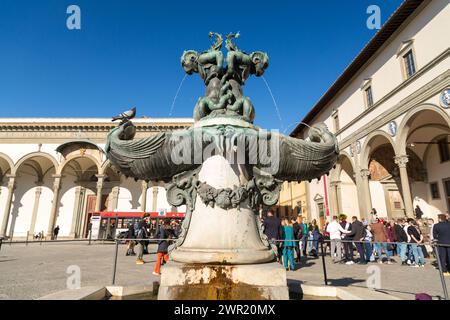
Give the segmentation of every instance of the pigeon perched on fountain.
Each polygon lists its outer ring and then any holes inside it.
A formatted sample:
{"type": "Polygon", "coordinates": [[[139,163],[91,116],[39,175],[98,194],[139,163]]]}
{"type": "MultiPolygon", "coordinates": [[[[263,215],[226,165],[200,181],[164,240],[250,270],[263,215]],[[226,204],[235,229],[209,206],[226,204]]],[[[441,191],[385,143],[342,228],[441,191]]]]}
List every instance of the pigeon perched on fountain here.
{"type": "Polygon", "coordinates": [[[136,109],[134,106],[133,108],[118,115],[112,118],[112,120],[113,122],[119,120],[123,123],[134,118],[136,114],[136,109]]]}

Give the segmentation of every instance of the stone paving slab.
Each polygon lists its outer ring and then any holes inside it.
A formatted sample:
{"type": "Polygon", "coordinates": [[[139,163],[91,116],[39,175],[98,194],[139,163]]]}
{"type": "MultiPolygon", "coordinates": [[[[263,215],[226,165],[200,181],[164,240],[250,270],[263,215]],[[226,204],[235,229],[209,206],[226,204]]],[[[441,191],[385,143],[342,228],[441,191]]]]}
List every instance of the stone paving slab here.
{"type": "MultiPolygon", "coordinates": [[[[3,244],[0,253],[0,299],[36,299],[58,291],[67,290],[67,279],[71,274],[66,273],[68,266],[80,266],[81,276],[81,286],[111,286],[113,264],[114,244],[108,244],[66,243],[52,244],[48,243],[41,245],[34,243],[27,246],[20,244],[13,245],[3,244]]],[[[429,294],[436,298],[443,297],[443,292],[438,271],[428,263],[424,268],[403,267],[398,264],[386,265],[370,264],[365,266],[333,264],[327,256],[326,261],[329,282],[331,286],[342,287],[367,288],[366,281],[371,274],[367,273],[369,267],[379,267],[382,291],[403,299],[414,299],[414,294],[423,292],[429,294]]],[[[154,254],[145,255],[144,259],[147,263],[143,265],[135,265],[135,257],[125,257],[126,247],[122,244],[119,249],[116,279],[116,285],[123,286],[150,285],[155,281],[159,281],[159,277],[152,275],[154,264],[156,258],[154,254]]],[[[288,281],[292,284],[323,285],[323,275],[321,259],[309,259],[302,262],[299,270],[287,272],[288,281]]],[[[450,291],[450,278],[446,276],[447,286],[450,291]]],[[[156,246],[152,245],[150,251],[155,251],[156,246]]]]}

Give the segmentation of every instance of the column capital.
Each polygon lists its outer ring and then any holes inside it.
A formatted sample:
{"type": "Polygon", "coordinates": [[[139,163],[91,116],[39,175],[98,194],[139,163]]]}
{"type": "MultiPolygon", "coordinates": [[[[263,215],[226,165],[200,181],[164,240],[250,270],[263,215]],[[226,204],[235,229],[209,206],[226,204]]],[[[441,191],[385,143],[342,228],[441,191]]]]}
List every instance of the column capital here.
{"type": "Polygon", "coordinates": [[[361,178],[366,179],[369,177],[371,173],[369,169],[362,169],[361,168],[360,173],[361,178]]]}
{"type": "Polygon", "coordinates": [[[55,190],[59,190],[61,186],[61,181],[62,175],[58,174],[55,174],[51,176],[55,179],[53,183],[53,189],[55,190]]]}
{"type": "Polygon", "coordinates": [[[104,180],[106,176],[107,175],[100,174],[96,174],[97,180],[98,178],[97,183],[97,189],[102,189],[103,187],[104,180]]]}
{"type": "Polygon", "coordinates": [[[400,168],[406,168],[407,164],[409,160],[409,157],[406,155],[399,155],[394,157],[394,161],[398,166],[400,168]]]}
{"type": "Polygon", "coordinates": [[[15,180],[16,176],[11,174],[6,174],[5,176],[9,179],[8,182],[7,186],[8,190],[12,191],[15,187],[15,180]]]}
{"type": "Polygon", "coordinates": [[[341,182],[340,180],[334,180],[336,181],[331,181],[330,184],[330,186],[338,186],[342,183],[341,182]]]}

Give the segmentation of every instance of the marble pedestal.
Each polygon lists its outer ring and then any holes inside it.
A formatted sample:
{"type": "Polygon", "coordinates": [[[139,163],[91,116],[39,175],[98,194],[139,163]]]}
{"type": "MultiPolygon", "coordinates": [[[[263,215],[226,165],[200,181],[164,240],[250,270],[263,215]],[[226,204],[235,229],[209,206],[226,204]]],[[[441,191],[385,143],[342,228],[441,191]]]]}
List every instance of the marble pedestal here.
{"type": "Polygon", "coordinates": [[[162,268],[162,273],[160,286],[158,296],[158,300],[288,300],[289,298],[286,275],[284,268],[277,262],[247,265],[209,265],[188,264],[171,261],[162,268]]]}
{"type": "MultiPolygon", "coordinates": [[[[162,268],[161,283],[158,299],[238,300],[243,299],[259,300],[263,299],[288,299],[286,272],[281,265],[275,262],[275,255],[262,232],[258,215],[250,206],[248,198],[239,203],[239,207],[226,207],[206,205],[197,193],[195,208],[191,214],[182,243],[178,245],[170,254],[170,262],[162,268]]],[[[220,191],[226,188],[233,190],[248,183],[250,178],[243,165],[229,163],[226,158],[216,155],[205,160],[198,174],[199,183],[204,183],[220,191]]]]}

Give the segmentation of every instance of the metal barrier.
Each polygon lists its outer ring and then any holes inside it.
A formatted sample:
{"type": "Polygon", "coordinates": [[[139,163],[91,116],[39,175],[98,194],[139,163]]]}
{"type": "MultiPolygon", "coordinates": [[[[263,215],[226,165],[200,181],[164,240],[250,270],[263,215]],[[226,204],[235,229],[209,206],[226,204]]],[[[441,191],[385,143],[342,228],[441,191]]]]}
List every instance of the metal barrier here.
{"type": "MultiPolygon", "coordinates": [[[[439,244],[436,242],[410,243],[408,242],[387,242],[367,241],[363,241],[343,240],[335,239],[342,243],[360,243],[364,244],[368,242],[372,244],[391,244],[396,245],[401,244],[412,245],[410,244],[425,245],[429,245],[432,247],[436,257],[441,283],[443,289],[444,295],[446,300],[450,300],[442,268],[438,247],[450,247],[450,245],[446,244],[439,244]]],[[[308,243],[315,242],[319,242],[321,247],[322,265],[323,265],[324,281],[325,285],[328,285],[327,274],[325,260],[325,252],[323,248],[323,243],[331,243],[332,240],[312,240],[309,239],[305,240],[308,243]]],[[[271,243],[298,242],[304,241],[297,239],[291,240],[270,240],[271,243]]],[[[354,250],[354,248],[351,249],[354,250]]]]}

